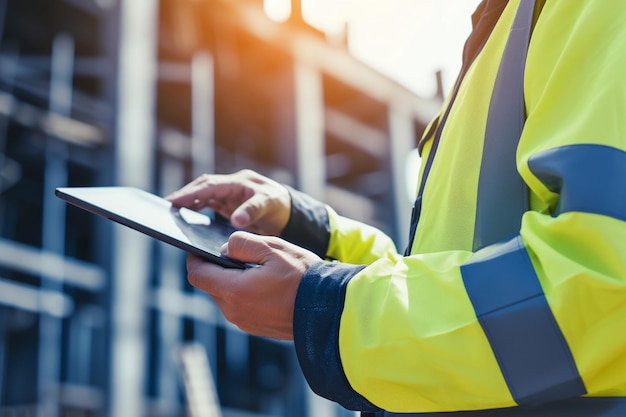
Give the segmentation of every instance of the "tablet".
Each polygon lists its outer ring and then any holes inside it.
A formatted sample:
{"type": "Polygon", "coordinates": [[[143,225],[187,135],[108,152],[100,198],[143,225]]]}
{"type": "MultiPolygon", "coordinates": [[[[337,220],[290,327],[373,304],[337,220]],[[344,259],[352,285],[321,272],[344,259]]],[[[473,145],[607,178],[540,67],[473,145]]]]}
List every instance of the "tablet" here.
{"type": "Polygon", "coordinates": [[[193,210],[173,206],[168,200],[140,189],[129,187],[113,186],[115,187],[60,187],[55,190],[56,196],[75,206],[119,223],[224,267],[244,269],[250,265],[220,255],[220,248],[236,229],[225,222],[193,210]]]}

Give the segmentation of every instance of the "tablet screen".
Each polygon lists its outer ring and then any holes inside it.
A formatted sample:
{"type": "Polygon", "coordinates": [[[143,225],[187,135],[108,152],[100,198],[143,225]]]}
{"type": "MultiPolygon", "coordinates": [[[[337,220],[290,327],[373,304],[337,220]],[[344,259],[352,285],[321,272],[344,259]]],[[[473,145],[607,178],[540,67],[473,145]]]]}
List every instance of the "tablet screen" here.
{"type": "Polygon", "coordinates": [[[175,207],[168,201],[158,196],[133,187],[62,187],[56,189],[55,193],[60,198],[83,209],[115,221],[225,267],[238,268],[246,268],[245,264],[220,255],[220,249],[235,229],[226,223],[190,209],[175,207]]]}

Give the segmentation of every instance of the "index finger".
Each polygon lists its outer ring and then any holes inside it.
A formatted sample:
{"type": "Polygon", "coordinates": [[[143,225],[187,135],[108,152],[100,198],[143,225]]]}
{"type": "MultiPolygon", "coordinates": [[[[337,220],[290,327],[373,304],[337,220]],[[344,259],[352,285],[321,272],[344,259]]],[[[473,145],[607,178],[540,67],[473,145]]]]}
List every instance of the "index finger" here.
{"type": "Polygon", "coordinates": [[[212,175],[204,174],[178,190],[165,197],[165,198],[177,206],[198,208],[211,207],[212,200],[221,200],[226,198],[231,192],[232,183],[223,181],[223,176],[217,175],[212,175]]]}

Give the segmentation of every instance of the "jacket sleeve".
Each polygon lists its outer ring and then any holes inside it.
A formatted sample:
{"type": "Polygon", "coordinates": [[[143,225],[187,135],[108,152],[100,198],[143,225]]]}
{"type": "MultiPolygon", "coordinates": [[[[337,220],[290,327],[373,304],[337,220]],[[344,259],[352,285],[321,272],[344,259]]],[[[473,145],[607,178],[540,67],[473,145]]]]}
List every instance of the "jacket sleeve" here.
{"type": "MultiPolygon", "coordinates": [[[[315,265],[305,274],[297,296],[294,323],[296,350],[306,376],[314,391],[349,408],[370,411],[381,409],[396,412],[437,412],[507,407],[581,396],[626,396],[626,202],[626,85],[623,77],[626,72],[626,11],[608,0],[547,2],[534,32],[528,58],[525,88],[528,117],[518,150],[518,167],[530,190],[532,209],[524,215],[519,234],[474,253],[467,251],[445,251],[401,257],[378,252],[379,259],[357,266],[338,262],[315,265]]],[[[350,247],[330,250],[351,261],[350,247]]],[[[350,245],[351,239],[337,238],[337,246],[350,245]]]]}
{"type": "Polygon", "coordinates": [[[322,258],[354,264],[369,264],[378,259],[383,258],[395,259],[399,256],[391,238],[378,229],[360,222],[339,215],[330,207],[297,190],[287,186],[291,196],[292,207],[289,222],[280,237],[312,251],[322,258]]]}

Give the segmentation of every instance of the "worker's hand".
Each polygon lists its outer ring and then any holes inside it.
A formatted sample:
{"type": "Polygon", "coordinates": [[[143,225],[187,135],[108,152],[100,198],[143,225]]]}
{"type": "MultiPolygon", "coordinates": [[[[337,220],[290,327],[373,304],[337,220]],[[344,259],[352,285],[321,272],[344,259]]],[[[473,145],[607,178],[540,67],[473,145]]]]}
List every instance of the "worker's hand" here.
{"type": "Polygon", "coordinates": [[[235,232],[222,249],[223,253],[234,259],[260,265],[245,270],[224,268],[191,255],[187,259],[188,281],[194,286],[208,293],[213,299],[228,320],[250,334],[278,339],[293,340],[293,319],[296,294],[303,275],[312,264],[322,261],[315,254],[276,237],[266,237],[244,232],[235,232]]]}
{"type": "Polygon", "coordinates": [[[227,175],[202,175],[179,190],[166,197],[176,206],[185,207],[196,210],[207,208],[213,209],[221,215],[229,219],[233,226],[240,229],[245,229],[260,234],[277,236],[283,231],[289,219],[291,207],[291,199],[288,191],[284,186],[251,170],[243,170],[236,173],[227,175]]]}

